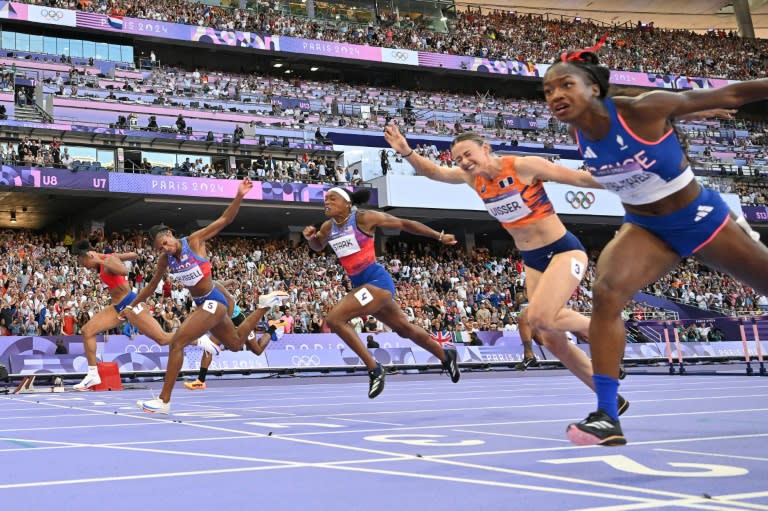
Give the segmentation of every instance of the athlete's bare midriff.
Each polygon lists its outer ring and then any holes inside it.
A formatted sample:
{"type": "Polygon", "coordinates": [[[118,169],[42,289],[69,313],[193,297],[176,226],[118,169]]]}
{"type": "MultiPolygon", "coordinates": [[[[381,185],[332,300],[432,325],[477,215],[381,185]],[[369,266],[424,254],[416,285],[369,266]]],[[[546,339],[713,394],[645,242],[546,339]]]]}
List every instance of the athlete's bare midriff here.
{"type": "Polygon", "coordinates": [[[536,222],[518,227],[506,227],[507,232],[513,237],[515,244],[519,250],[528,251],[537,249],[551,244],[563,237],[566,233],[566,229],[557,215],[551,215],[536,222]]]}

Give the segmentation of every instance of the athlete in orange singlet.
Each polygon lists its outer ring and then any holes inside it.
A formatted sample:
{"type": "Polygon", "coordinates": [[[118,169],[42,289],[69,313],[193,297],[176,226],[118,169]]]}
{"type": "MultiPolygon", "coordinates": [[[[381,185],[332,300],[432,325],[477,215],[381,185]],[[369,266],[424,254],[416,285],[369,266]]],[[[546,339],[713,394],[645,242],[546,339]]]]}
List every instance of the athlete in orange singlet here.
{"type": "MultiPolygon", "coordinates": [[[[585,353],[568,342],[565,332],[570,331],[582,338],[588,339],[589,319],[565,306],[584,276],[589,259],[581,242],[567,230],[555,212],[543,186],[543,181],[551,181],[583,187],[603,188],[589,173],[578,171],[554,164],[541,157],[494,156],[490,145],[480,136],[470,131],[455,137],[451,147],[456,167],[442,167],[414,152],[395,125],[385,127],[385,140],[413,166],[417,173],[434,180],[454,184],[466,183],[481,197],[489,214],[498,220],[512,237],[522,256],[526,271],[525,286],[529,302],[527,317],[531,327],[538,333],[543,344],[577,377],[594,391],[591,363],[585,353]]],[[[619,407],[623,413],[628,407],[628,402],[619,396],[619,407]]]]}

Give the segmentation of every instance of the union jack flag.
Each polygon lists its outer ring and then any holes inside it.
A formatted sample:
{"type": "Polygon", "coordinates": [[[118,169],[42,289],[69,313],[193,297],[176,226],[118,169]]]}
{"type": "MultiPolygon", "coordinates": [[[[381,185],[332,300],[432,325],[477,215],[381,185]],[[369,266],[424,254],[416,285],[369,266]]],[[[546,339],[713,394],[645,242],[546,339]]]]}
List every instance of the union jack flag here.
{"type": "Polygon", "coordinates": [[[442,345],[450,346],[454,346],[454,339],[453,334],[445,330],[442,331],[434,332],[433,331],[430,335],[432,339],[442,345]]]}

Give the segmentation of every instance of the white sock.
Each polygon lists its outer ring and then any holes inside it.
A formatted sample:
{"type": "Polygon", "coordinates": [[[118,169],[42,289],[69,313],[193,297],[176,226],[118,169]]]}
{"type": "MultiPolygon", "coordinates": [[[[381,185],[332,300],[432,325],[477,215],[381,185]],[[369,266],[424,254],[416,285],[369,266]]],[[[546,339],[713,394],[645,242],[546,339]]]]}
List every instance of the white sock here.
{"type": "Polygon", "coordinates": [[[91,375],[98,375],[98,373],[97,366],[88,366],[88,374],[91,375]]]}

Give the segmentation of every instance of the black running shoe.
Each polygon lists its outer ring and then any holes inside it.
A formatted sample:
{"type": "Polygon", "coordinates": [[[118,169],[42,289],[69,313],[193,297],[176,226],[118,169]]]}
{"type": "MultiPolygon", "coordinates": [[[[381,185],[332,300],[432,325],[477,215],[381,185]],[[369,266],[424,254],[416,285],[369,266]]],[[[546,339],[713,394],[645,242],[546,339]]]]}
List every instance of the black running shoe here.
{"type": "Polygon", "coordinates": [[[460,379],[461,373],[458,365],[457,356],[457,351],[452,349],[446,349],[444,351],[447,357],[446,361],[442,361],[442,365],[449,375],[453,383],[457,383],[460,379]]]}
{"type": "Polygon", "coordinates": [[[630,402],[624,398],[624,397],[619,394],[617,397],[618,403],[618,415],[620,416],[624,414],[628,409],[630,405],[630,402]]]}
{"type": "Polygon", "coordinates": [[[385,383],[385,372],[382,367],[381,364],[377,364],[377,367],[373,371],[369,371],[369,379],[370,377],[368,396],[371,399],[375,398],[383,391],[385,383]]]}
{"type": "Polygon", "coordinates": [[[520,362],[515,365],[515,370],[521,371],[525,371],[529,367],[539,367],[539,363],[535,356],[533,357],[526,357],[520,362]]]}
{"type": "Polygon", "coordinates": [[[578,445],[592,445],[615,446],[625,445],[627,443],[620,426],[620,422],[614,420],[600,409],[588,415],[586,419],[578,423],[570,424],[567,429],[567,435],[570,441],[578,445]]]}

